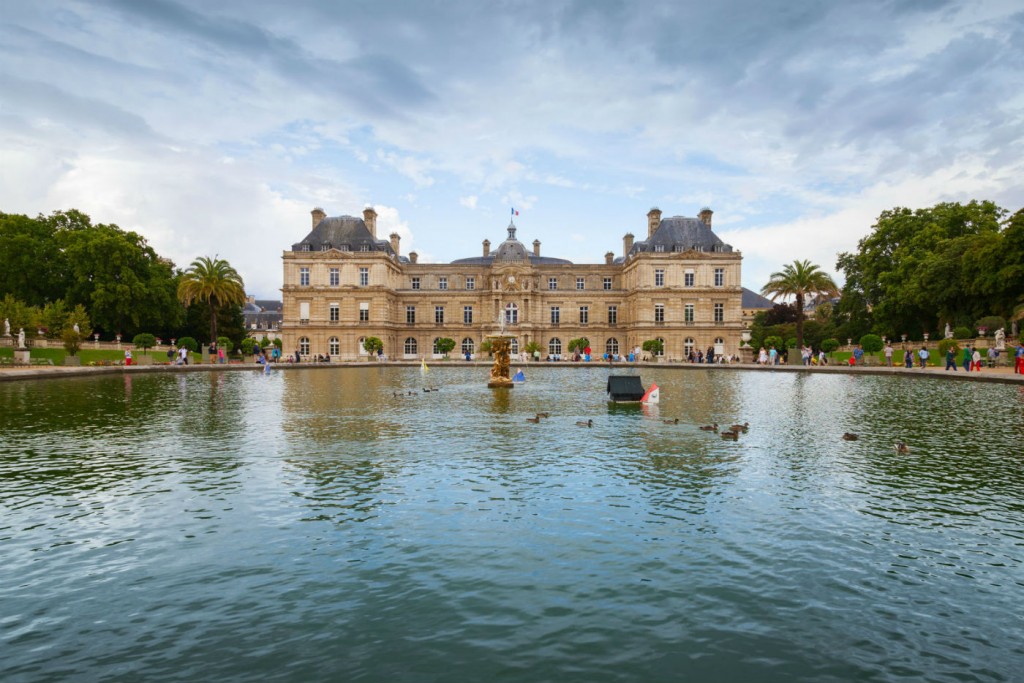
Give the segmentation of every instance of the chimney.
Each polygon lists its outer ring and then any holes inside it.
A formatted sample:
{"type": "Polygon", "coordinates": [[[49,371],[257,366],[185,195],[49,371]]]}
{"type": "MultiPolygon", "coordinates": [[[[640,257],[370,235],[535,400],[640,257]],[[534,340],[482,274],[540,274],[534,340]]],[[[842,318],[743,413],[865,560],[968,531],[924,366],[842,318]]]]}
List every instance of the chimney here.
{"type": "Polygon", "coordinates": [[[713,212],[709,207],[704,207],[698,215],[699,219],[709,228],[713,227],[712,226],[712,218],[713,212]]]}
{"type": "Polygon", "coordinates": [[[605,261],[606,265],[612,265],[614,260],[614,253],[612,252],[606,252],[605,257],[605,261]]]}
{"type": "Polygon", "coordinates": [[[484,239],[482,245],[483,243],[483,257],[488,257],[490,252],[490,242],[488,239],[484,239]]]}
{"type": "Polygon", "coordinates": [[[662,212],[656,206],[647,213],[648,221],[648,240],[652,237],[660,225],[662,212]]]}
{"type": "Polygon", "coordinates": [[[323,209],[319,207],[315,207],[311,212],[312,220],[312,227],[314,228],[327,216],[323,209]]]}
{"type": "Polygon", "coordinates": [[[535,256],[539,257],[540,255],[540,250],[541,242],[538,240],[534,240],[533,245],[533,252],[535,256]]]}
{"type": "Polygon", "coordinates": [[[414,252],[410,252],[408,257],[410,261],[410,263],[415,264],[416,264],[418,260],[418,256],[417,252],[413,251],[414,252]]]}
{"type": "Polygon", "coordinates": [[[368,207],[363,210],[364,222],[372,237],[375,241],[377,239],[376,230],[376,223],[377,213],[372,207],[368,207]]]}
{"type": "Polygon", "coordinates": [[[391,233],[389,237],[390,237],[390,241],[393,252],[397,256],[399,255],[400,237],[399,233],[391,233]]]}
{"type": "Polygon", "coordinates": [[[634,240],[634,235],[631,233],[627,233],[623,238],[623,256],[624,258],[628,256],[633,246],[634,240]]]}

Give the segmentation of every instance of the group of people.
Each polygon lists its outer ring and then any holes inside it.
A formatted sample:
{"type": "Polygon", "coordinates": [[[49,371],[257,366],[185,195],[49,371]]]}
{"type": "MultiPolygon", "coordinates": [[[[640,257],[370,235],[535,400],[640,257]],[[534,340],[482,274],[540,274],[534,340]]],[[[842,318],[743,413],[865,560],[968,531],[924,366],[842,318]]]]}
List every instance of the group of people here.
{"type": "MultiPolygon", "coordinates": [[[[965,345],[961,358],[962,366],[965,372],[975,371],[980,372],[982,356],[978,349],[969,345],[965,345]]],[[[956,352],[955,347],[951,346],[947,349],[946,356],[946,365],[945,370],[947,371],[951,368],[957,372],[956,352]]],[[[994,362],[998,355],[998,351],[992,348],[988,350],[989,361],[994,362]]]]}
{"type": "MultiPolygon", "coordinates": [[[[760,349],[756,361],[760,365],[784,365],[788,363],[788,350],[784,350],[780,352],[772,345],[766,350],[763,345],[760,349]]],[[[824,350],[819,350],[816,355],[814,351],[808,344],[801,347],[801,363],[806,366],[822,366],[827,365],[827,359],[824,350]]],[[[852,357],[851,355],[851,365],[853,365],[857,352],[856,348],[852,357]]],[[[863,351],[861,350],[859,355],[863,356],[863,351]]],[[[856,358],[856,362],[860,362],[860,358],[856,358]]]]}

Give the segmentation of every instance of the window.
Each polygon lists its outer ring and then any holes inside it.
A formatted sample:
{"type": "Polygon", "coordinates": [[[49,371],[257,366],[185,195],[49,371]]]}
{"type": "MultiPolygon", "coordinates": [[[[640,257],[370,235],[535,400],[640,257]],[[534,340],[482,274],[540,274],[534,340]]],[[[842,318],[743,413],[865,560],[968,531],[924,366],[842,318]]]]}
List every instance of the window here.
{"type": "Polygon", "coordinates": [[[689,357],[694,350],[695,342],[693,338],[689,337],[684,340],[684,356],[689,357]]]}
{"type": "Polygon", "coordinates": [[[714,286],[719,287],[724,286],[725,274],[724,268],[714,268],[714,286]]]}
{"type": "Polygon", "coordinates": [[[435,306],[435,324],[444,324],[444,306],[435,306]]]}
{"type": "Polygon", "coordinates": [[[588,324],[589,320],[589,306],[579,306],[579,324],[588,324]]]}
{"type": "Polygon", "coordinates": [[[619,351],[619,344],[616,338],[609,338],[606,342],[606,347],[605,351],[610,357],[618,355],[619,351]]]}
{"type": "Polygon", "coordinates": [[[714,322],[719,323],[724,322],[724,303],[714,303],[714,322]]]}
{"type": "Polygon", "coordinates": [[[612,290],[612,277],[603,277],[603,290],[612,290]]]}
{"type": "Polygon", "coordinates": [[[579,290],[584,290],[585,288],[585,279],[582,277],[577,277],[576,280],[576,289],[579,290]]]}
{"type": "Polygon", "coordinates": [[[655,323],[664,323],[665,320],[664,313],[665,315],[664,304],[655,304],[654,311],[654,319],[655,323]]]}
{"type": "Polygon", "coordinates": [[[435,338],[433,341],[433,354],[438,355],[442,355],[443,352],[440,350],[439,345],[441,341],[441,338],[435,338]]]}
{"type": "Polygon", "coordinates": [[[661,253],[665,251],[665,246],[662,244],[656,244],[654,247],[654,251],[657,253],[661,253]]]}
{"type": "Polygon", "coordinates": [[[340,308],[338,303],[331,303],[329,306],[329,322],[338,322],[340,319],[340,308]]]}
{"type": "Polygon", "coordinates": [[[550,306],[550,321],[552,325],[558,325],[560,322],[560,306],[550,306]]]}
{"type": "Polygon", "coordinates": [[[304,323],[308,323],[310,316],[310,302],[300,302],[300,322],[304,323]]]}
{"type": "Polygon", "coordinates": [[[359,267],[359,286],[368,286],[369,282],[369,269],[366,267],[359,267]]]}
{"type": "Polygon", "coordinates": [[[562,344],[559,338],[552,338],[549,342],[548,347],[548,351],[549,355],[556,356],[562,354],[562,344]]]}
{"type": "Polygon", "coordinates": [[[411,288],[414,290],[419,290],[420,288],[420,277],[412,277],[411,280],[411,288]]]}
{"type": "Polygon", "coordinates": [[[330,248],[331,248],[329,243],[325,243],[321,245],[321,251],[325,252],[330,250],[330,248]]]}
{"type": "Polygon", "coordinates": [[[415,306],[410,305],[406,307],[406,320],[407,324],[415,324],[416,320],[416,311],[415,306]]]}
{"type": "Polygon", "coordinates": [[[514,303],[508,303],[505,308],[505,323],[509,325],[518,324],[519,320],[518,311],[518,306],[514,303]]]}
{"type": "Polygon", "coordinates": [[[472,324],[473,320],[473,306],[464,306],[463,316],[465,324],[472,324]]]}
{"type": "Polygon", "coordinates": [[[475,290],[475,277],[471,276],[467,276],[465,283],[465,290],[475,290]]]}
{"type": "Polygon", "coordinates": [[[310,282],[310,271],[308,267],[300,267],[300,274],[299,281],[300,286],[309,286],[310,282]]]}
{"type": "Polygon", "coordinates": [[[360,251],[365,252],[371,251],[370,250],[370,245],[365,243],[360,246],[360,251]]]}
{"type": "Polygon", "coordinates": [[[438,290],[448,290],[448,277],[439,277],[438,282],[438,290]]]}
{"type": "Polygon", "coordinates": [[[329,268],[329,286],[336,287],[340,285],[340,272],[339,268],[329,268]]]}
{"type": "Polygon", "coordinates": [[[461,345],[461,351],[463,355],[468,354],[475,354],[475,343],[473,339],[467,337],[462,340],[461,345]]]}
{"type": "Polygon", "coordinates": [[[608,324],[613,325],[617,324],[617,305],[610,305],[608,308],[608,324]]]}
{"type": "Polygon", "coordinates": [[[309,355],[310,351],[310,342],[308,337],[303,337],[299,339],[299,351],[301,355],[309,355]]]}
{"type": "Polygon", "coordinates": [[[665,283],[665,273],[664,269],[655,269],[655,287],[663,287],[665,283]]]}
{"type": "Polygon", "coordinates": [[[415,356],[417,353],[417,343],[416,338],[410,337],[405,339],[404,344],[404,353],[407,355],[411,355],[415,356]]]}
{"type": "Polygon", "coordinates": [[[556,277],[548,277],[548,290],[558,290],[558,281],[556,277]]]}
{"type": "Polygon", "coordinates": [[[689,303],[684,305],[684,322],[689,323],[694,322],[694,304],[689,303]]]}
{"type": "Polygon", "coordinates": [[[335,356],[339,355],[340,351],[340,345],[338,337],[331,337],[328,342],[329,351],[329,355],[335,356]]]}
{"type": "Polygon", "coordinates": [[[695,283],[695,274],[693,270],[687,270],[684,274],[684,287],[694,287],[695,283]]]}
{"type": "Polygon", "coordinates": [[[360,302],[359,307],[359,322],[369,322],[369,302],[360,302]]]}
{"type": "Polygon", "coordinates": [[[310,245],[307,243],[303,243],[299,249],[303,252],[309,252],[310,250],[310,245]]]}
{"type": "Polygon", "coordinates": [[[361,355],[368,355],[369,353],[365,346],[366,338],[364,337],[360,337],[357,342],[358,354],[361,355]]]}
{"type": "Polygon", "coordinates": [[[665,348],[665,341],[664,339],[660,337],[656,340],[660,342],[661,347],[661,351],[660,351],[655,355],[660,356],[664,356],[665,348]]]}
{"type": "Polygon", "coordinates": [[[519,343],[517,338],[510,339],[510,352],[514,355],[519,353],[519,343]]]}

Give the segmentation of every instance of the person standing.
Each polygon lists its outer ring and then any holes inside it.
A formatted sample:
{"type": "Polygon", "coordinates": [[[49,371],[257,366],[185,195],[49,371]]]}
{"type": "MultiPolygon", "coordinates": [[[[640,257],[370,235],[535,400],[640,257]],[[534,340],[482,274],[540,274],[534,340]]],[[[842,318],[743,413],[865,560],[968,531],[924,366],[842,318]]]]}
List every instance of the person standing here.
{"type": "Polygon", "coordinates": [[[965,345],[962,356],[962,364],[965,372],[970,372],[971,367],[972,355],[972,351],[970,345],[965,345]]]}
{"type": "Polygon", "coordinates": [[[904,352],[904,364],[907,369],[912,369],[913,365],[913,354],[908,348],[904,352]]]}
{"type": "Polygon", "coordinates": [[[884,353],[887,367],[893,367],[893,356],[894,350],[891,343],[887,341],[884,349],[884,353]]]}
{"type": "Polygon", "coordinates": [[[929,358],[930,354],[926,347],[923,345],[918,353],[920,365],[920,369],[925,369],[929,358]]]}
{"type": "Polygon", "coordinates": [[[863,360],[864,352],[861,345],[857,344],[854,349],[852,357],[855,361],[850,365],[859,365],[863,364],[863,360]]]}
{"type": "Polygon", "coordinates": [[[218,346],[217,350],[217,354],[218,364],[225,364],[225,354],[224,350],[222,346],[218,346]]]}
{"type": "Polygon", "coordinates": [[[125,361],[125,366],[131,366],[133,358],[132,357],[132,353],[131,349],[126,349],[124,353],[125,361]]]}
{"type": "Polygon", "coordinates": [[[945,371],[948,371],[951,367],[955,372],[957,371],[956,358],[955,350],[953,345],[950,345],[946,353],[946,364],[945,371]]]}
{"type": "Polygon", "coordinates": [[[1024,374],[1024,340],[1019,340],[1016,348],[1015,359],[1015,374],[1024,374]]]}
{"type": "Polygon", "coordinates": [[[972,356],[972,367],[975,372],[980,372],[981,368],[981,354],[977,347],[975,347],[972,356]]]}
{"type": "Polygon", "coordinates": [[[178,349],[180,364],[184,365],[188,365],[189,349],[183,345],[178,349]]]}

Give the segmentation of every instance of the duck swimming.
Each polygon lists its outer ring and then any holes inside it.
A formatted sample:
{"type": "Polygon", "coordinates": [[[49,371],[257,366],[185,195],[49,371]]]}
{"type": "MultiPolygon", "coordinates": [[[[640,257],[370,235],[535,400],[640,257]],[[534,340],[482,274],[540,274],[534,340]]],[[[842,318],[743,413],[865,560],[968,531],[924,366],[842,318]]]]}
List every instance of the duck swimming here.
{"type": "Polygon", "coordinates": [[[589,419],[585,421],[578,421],[577,420],[576,425],[582,427],[592,427],[593,423],[593,419],[589,419]]]}
{"type": "Polygon", "coordinates": [[[526,418],[527,423],[528,422],[535,423],[539,423],[540,419],[541,419],[539,415],[535,417],[530,417],[526,418]]]}
{"type": "Polygon", "coordinates": [[[700,426],[699,429],[705,431],[718,432],[718,423],[714,423],[711,425],[700,426]]]}
{"type": "Polygon", "coordinates": [[[722,439],[731,440],[738,440],[739,431],[732,430],[721,431],[720,435],[722,439]]]}
{"type": "Polygon", "coordinates": [[[909,453],[911,449],[905,442],[901,441],[896,441],[894,445],[894,450],[898,453],[909,453]]]}
{"type": "Polygon", "coordinates": [[[734,432],[742,431],[747,432],[749,428],[749,422],[745,422],[745,423],[741,425],[737,424],[732,425],[729,429],[734,432]]]}
{"type": "Polygon", "coordinates": [[[665,419],[664,418],[663,423],[668,424],[678,424],[679,422],[679,418],[675,418],[673,419],[665,419]]]}
{"type": "Polygon", "coordinates": [[[842,435],[842,440],[852,441],[856,440],[860,437],[856,434],[847,432],[842,435]]]}
{"type": "Polygon", "coordinates": [[[550,417],[550,412],[539,412],[535,414],[538,417],[546,418],[550,417]]]}

